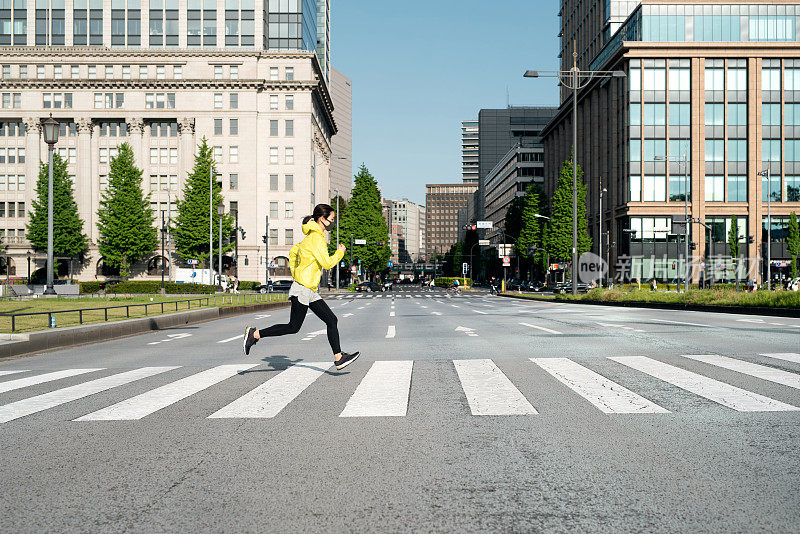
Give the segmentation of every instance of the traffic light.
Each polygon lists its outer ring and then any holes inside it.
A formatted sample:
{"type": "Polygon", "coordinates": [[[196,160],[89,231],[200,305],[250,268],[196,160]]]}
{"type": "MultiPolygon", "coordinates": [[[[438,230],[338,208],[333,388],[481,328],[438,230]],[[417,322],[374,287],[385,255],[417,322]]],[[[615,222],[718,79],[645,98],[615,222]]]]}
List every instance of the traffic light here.
{"type": "Polygon", "coordinates": [[[244,228],[240,227],[239,229],[241,233],[241,239],[244,240],[246,235],[246,232],[244,228]]]}
{"type": "Polygon", "coordinates": [[[755,240],[753,235],[749,235],[747,239],[747,243],[751,244],[754,243],[755,240]]]}
{"type": "Polygon", "coordinates": [[[692,250],[693,251],[697,249],[697,244],[693,242],[691,242],[689,247],[691,251],[692,250]]]}
{"type": "Polygon", "coordinates": [[[268,241],[268,237],[266,234],[262,236],[262,242],[266,244],[268,241]]]}
{"type": "Polygon", "coordinates": [[[473,231],[476,231],[477,230],[477,226],[475,225],[471,225],[470,229],[473,231]]]}

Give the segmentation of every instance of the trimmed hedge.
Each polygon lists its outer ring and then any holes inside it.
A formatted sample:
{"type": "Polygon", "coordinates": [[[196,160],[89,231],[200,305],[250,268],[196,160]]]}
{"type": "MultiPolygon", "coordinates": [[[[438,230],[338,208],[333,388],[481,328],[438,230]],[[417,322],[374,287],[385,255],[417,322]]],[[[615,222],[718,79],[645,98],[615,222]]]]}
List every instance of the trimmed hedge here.
{"type": "Polygon", "coordinates": [[[101,282],[79,282],[79,290],[80,294],[91,294],[99,292],[103,289],[105,283],[101,282]]]}
{"type": "Polygon", "coordinates": [[[734,288],[729,286],[703,290],[691,290],[686,293],[651,291],[643,289],[626,291],[617,289],[612,290],[594,289],[582,295],[575,296],[569,295],[556,295],[556,300],[602,301],[625,302],[649,302],[696,305],[734,306],[757,307],[790,308],[800,308],[800,292],[790,291],[772,291],[760,290],[754,293],[749,293],[742,291],[736,292],[734,288]]]}
{"type": "Polygon", "coordinates": [[[244,281],[240,280],[239,283],[239,290],[253,290],[256,286],[261,285],[261,283],[257,281],[244,281]]]}
{"type": "MultiPolygon", "coordinates": [[[[105,286],[106,293],[125,294],[148,294],[159,293],[161,289],[161,281],[127,281],[125,282],[110,283],[105,286]]],[[[216,292],[217,286],[213,285],[193,284],[165,282],[165,291],[169,294],[208,294],[216,292]]]]}
{"type": "Polygon", "coordinates": [[[435,287],[442,287],[447,288],[452,285],[454,280],[458,280],[461,287],[466,283],[466,287],[470,287],[474,284],[471,278],[455,277],[440,277],[435,279],[435,287]]]}

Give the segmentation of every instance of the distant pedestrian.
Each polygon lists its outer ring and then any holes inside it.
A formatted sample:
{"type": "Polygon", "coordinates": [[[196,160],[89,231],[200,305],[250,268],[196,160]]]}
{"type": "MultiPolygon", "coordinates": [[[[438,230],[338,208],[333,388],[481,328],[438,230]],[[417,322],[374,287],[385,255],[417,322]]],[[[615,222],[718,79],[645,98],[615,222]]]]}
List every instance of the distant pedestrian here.
{"type": "Polygon", "coordinates": [[[248,325],[245,329],[243,344],[244,354],[248,355],[253,345],[263,338],[297,333],[303,324],[308,308],[326,324],[328,340],[334,355],[334,362],[337,369],[342,369],[357,359],[360,352],[346,353],[341,351],[339,335],[336,316],[317,292],[323,269],[332,269],[344,257],[345,247],[342,243],[332,257],[327,252],[328,247],[324,234],[332,225],[336,214],[332,207],[326,204],[318,204],[314,209],[313,215],[304,217],[302,228],[305,238],[299,243],[293,246],[289,255],[289,263],[292,276],[294,280],[289,292],[289,299],[291,303],[290,320],[289,324],[279,324],[260,330],[248,325]]]}

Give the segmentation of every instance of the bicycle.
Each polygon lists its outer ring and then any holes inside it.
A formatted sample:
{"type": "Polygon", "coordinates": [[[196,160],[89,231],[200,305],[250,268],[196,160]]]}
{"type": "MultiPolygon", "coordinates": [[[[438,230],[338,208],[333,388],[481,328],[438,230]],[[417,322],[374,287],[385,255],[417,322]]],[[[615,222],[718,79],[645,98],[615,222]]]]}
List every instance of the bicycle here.
{"type": "Polygon", "coordinates": [[[460,295],[462,294],[462,290],[460,288],[456,287],[451,287],[447,289],[448,294],[449,293],[451,293],[455,295],[460,295]]]}

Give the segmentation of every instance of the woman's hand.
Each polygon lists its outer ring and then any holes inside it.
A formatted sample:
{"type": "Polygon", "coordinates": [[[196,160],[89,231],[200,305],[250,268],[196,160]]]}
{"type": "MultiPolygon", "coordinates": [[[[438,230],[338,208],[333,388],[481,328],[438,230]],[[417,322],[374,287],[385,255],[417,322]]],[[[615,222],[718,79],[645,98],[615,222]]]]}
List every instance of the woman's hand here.
{"type": "Polygon", "coordinates": [[[344,244],[339,244],[337,248],[339,250],[344,251],[346,248],[344,244]]]}

